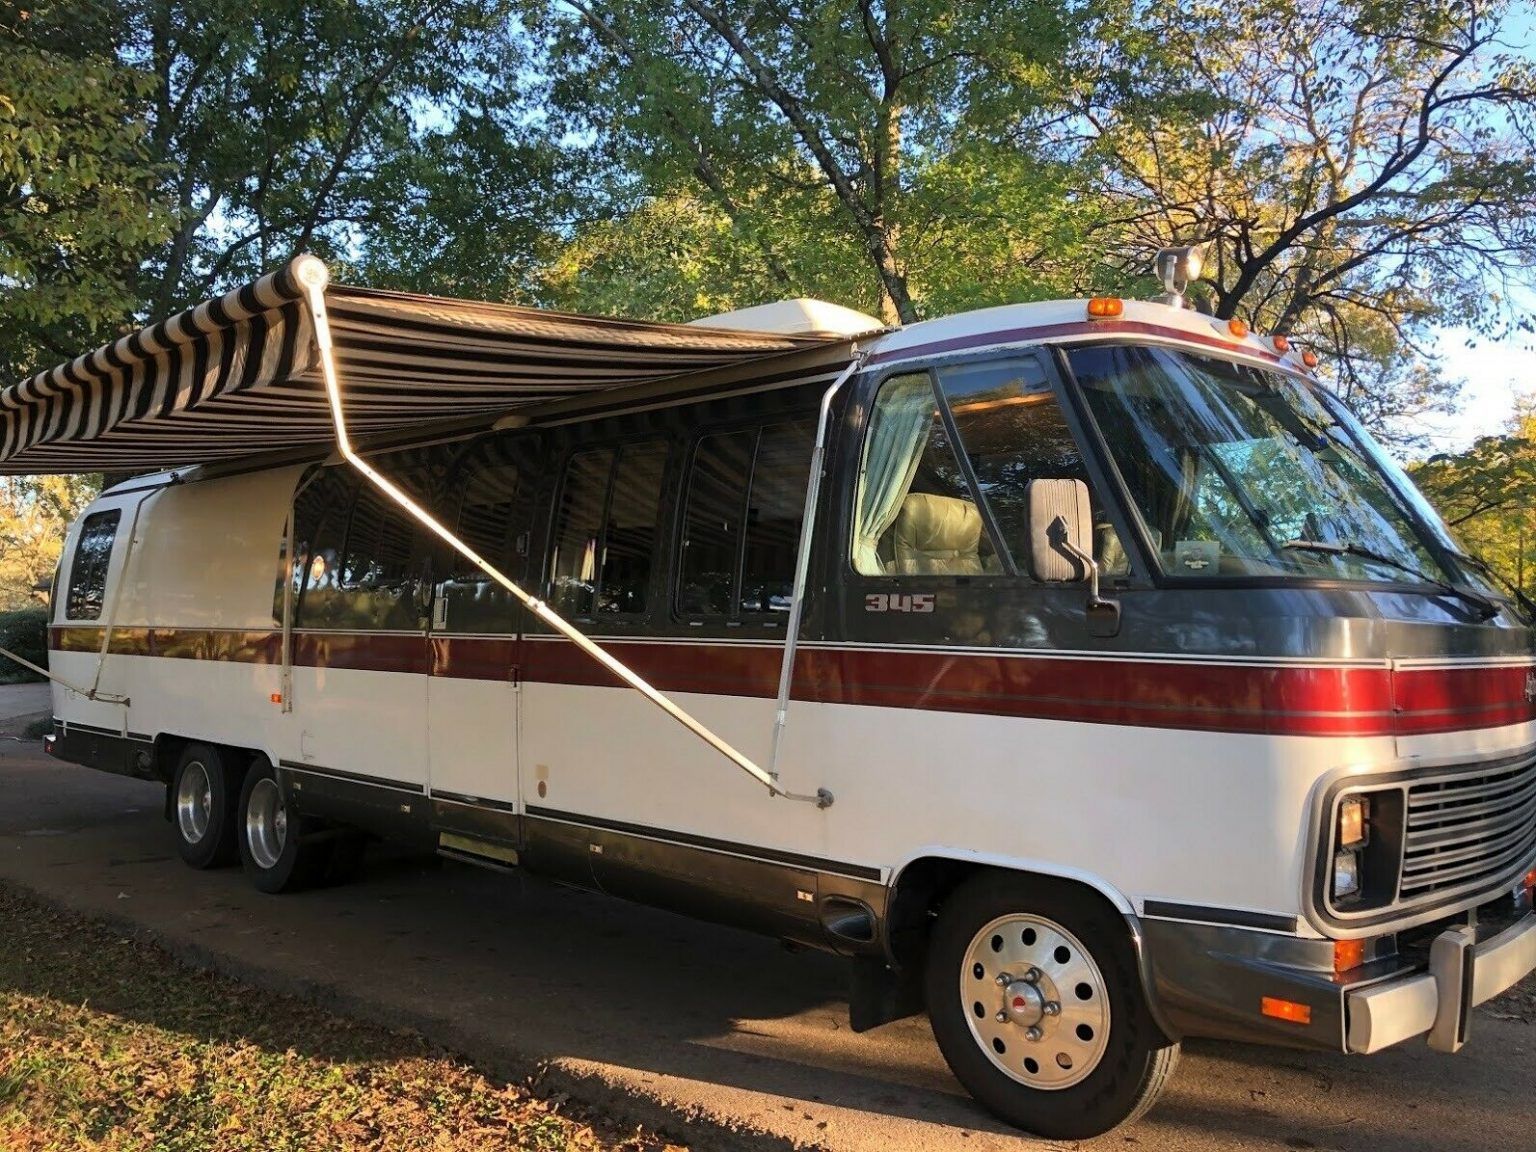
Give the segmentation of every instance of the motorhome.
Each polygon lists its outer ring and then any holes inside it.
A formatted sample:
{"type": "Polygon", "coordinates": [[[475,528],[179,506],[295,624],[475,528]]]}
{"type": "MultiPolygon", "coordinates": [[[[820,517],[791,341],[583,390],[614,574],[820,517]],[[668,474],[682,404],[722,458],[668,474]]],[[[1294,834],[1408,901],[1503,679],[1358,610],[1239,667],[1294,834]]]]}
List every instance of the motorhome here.
{"type": "Polygon", "coordinates": [[[1471,1009],[1536,969],[1536,650],[1527,610],[1461,548],[1402,471],[1319,380],[1311,351],[1180,305],[1190,255],[1171,254],[1164,300],[1104,298],[999,307],[892,329],[845,309],[799,300],[682,325],[639,324],[340,287],[308,256],[248,287],[0,392],[0,472],[106,471],[122,475],[71,528],[55,584],[50,633],[56,757],[164,783],[169,834],[194,869],[237,862],[261,891],[283,893],[340,872],[366,837],[387,837],[752,929],[850,958],[856,1029],[923,1010],[959,1083],[1001,1118],[1052,1138],[1091,1137],[1141,1114],[1169,1080],[1182,1038],[1204,1036],[1362,1054],[1412,1040],[1451,1053],[1469,1038],[1471,1009]]]}

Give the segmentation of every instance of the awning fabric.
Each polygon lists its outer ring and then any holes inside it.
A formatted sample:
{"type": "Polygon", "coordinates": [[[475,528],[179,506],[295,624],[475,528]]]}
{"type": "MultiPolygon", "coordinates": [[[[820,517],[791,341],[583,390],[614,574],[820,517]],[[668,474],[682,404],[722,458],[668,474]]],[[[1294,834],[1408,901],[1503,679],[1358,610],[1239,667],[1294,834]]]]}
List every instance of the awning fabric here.
{"type": "MultiPolygon", "coordinates": [[[[313,327],[295,270],[301,258],[251,284],[0,391],[0,474],[151,471],[333,441],[313,327]]],[[[828,343],[829,339],[581,316],[510,306],[331,285],[324,296],[352,436],[400,432],[429,423],[500,413],[560,397],[652,381],[828,343]]]]}

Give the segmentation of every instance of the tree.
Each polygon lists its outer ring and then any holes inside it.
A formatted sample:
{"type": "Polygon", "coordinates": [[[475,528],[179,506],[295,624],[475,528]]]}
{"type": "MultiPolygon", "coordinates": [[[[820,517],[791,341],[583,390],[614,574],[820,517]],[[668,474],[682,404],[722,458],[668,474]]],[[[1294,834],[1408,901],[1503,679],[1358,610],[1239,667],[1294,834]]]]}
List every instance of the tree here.
{"type": "Polygon", "coordinates": [[[1328,357],[1342,390],[1378,414],[1377,429],[1424,406],[1443,406],[1454,391],[1436,377],[1424,336],[1435,325],[1466,324],[1486,331],[1530,326],[1508,307],[1512,287],[1531,284],[1536,258],[1536,84],[1530,59],[1503,37],[1511,5],[1500,0],[1279,0],[1259,6],[1148,7],[1146,15],[1157,36],[1192,69],[1208,98],[1148,116],[1144,107],[1086,100],[1080,108],[1088,152],[1102,163],[1087,193],[1104,199],[1126,223],[1115,256],[1128,275],[1141,271],[1159,246],[1204,241],[1211,251],[1200,293],[1218,317],[1241,316],[1263,330],[1300,334],[1328,357]]]}
{"type": "Polygon", "coordinates": [[[50,581],[60,557],[66,530],[101,489],[100,476],[50,476],[26,478],[0,478],[0,612],[40,603],[37,587],[50,581]]]}
{"type": "Polygon", "coordinates": [[[142,294],[148,313],[160,315],[250,279],[300,251],[310,251],[378,281],[420,283],[423,269],[454,270],[455,290],[494,297],[526,278],[530,229],[489,230],[481,188],[501,193],[502,221],[536,217],[550,168],[526,142],[515,79],[525,67],[523,40],[509,0],[320,0],[119,0],[119,56],[152,74],[157,82],[149,118],[149,145],[172,173],[166,191],[177,209],[177,226],[170,243],[142,269],[142,294]]]}
{"type": "Polygon", "coordinates": [[[997,145],[982,129],[1059,106],[1063,90],[1101,67],[1101,43],[1092,39],[1117,6],[1092,0],[1074,4],[848,0],[811,6],[726,0],[574,0],[575,18],[553,17],[556,36],[554,103],[583,126],[647,195],[687,193],[729,223],[731,238],[762,266],[763,295],[788,295],[822,276],[823,264],[852,248],[871,280],[882,312],[891,321],[911,322],[964,277],[953,265],[966,263],[971,284],[957,300],[974,301],[974,284],[995,280],[992,299],[1046,294],[1051,277],[1036,274],[1062,221],[1095,211],[1034,190],[1062,187],[1055,160],[1036,149],[1022,155],[997,145]]]}
{"type": "Polygon", "coordinates": [[[1414,480],[1470,550],[1528,593],[1536,592],[1536,411],[1527,397],[1504,433],[1480,438],[1469,448],[1459,453],[1438,454],[1413,467],[1414,480]]]}
{"type": "Polygon", "coordinates": [[[24,11],[9,5],[0,10],[0,289],[0,381],[23,377],[43,364],[70,358],[108,338],[136,306],[135,277],[140,262],[169,235],[172,215],[156,194],[161,172],[148,155],[144,118],[154,79],[115,60],[110,32],[97,8],[86,4],[46,2],[24,11]]]}

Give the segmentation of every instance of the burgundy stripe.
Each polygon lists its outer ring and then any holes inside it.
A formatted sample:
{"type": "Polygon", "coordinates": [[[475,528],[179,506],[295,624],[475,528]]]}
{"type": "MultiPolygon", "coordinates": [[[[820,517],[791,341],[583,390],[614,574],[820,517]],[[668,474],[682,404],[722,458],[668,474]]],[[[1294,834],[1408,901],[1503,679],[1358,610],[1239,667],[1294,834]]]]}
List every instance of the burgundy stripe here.
{"type": "MultiPolygon", "coordinates": [[[[1526,692],[1532,665],[1392,670],[1383,667],[1271,666],[980,653],[819,648],[799,650],[794,698],[808,701],[1223,732],[1331,736],[1411,735],[1499,727],[1536,719],[1536,707],[1526,692]]],[[[619,687],[621,682],[566,641],[540,641],[521,645],[509,638],[294,632],[295,666],[395,672],[463,679],[508,679],[515,669],[526,682],[619,687]]],[[[603,646],[663,691],[773,698],[776,693],[781,647],[604,641],[603,646]]],[[[280,632],[125,628],[113,630],[112,653],[251,663],[281,661],[280,632]]],[[[51,645],[61,651],[96,651],[101,641],[99,627],[53,627],[51,645]]]]}

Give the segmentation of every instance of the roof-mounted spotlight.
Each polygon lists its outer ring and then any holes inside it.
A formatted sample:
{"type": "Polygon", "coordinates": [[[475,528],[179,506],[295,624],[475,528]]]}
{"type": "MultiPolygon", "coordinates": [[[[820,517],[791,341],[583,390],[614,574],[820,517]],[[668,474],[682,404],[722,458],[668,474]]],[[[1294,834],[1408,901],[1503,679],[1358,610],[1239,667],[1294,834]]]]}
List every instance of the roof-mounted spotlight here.
{"type": "Polygon", "coordinates": [[[1189,284],[1197,280],[1203,268],[1203,249],[1199,244],[1159,250],[1154,261],[1154,269],[1164,285],[1165,295],[1159,298],[1160,302],[1179,308],[1186,307],[1184,294],[1189,284]]]}

